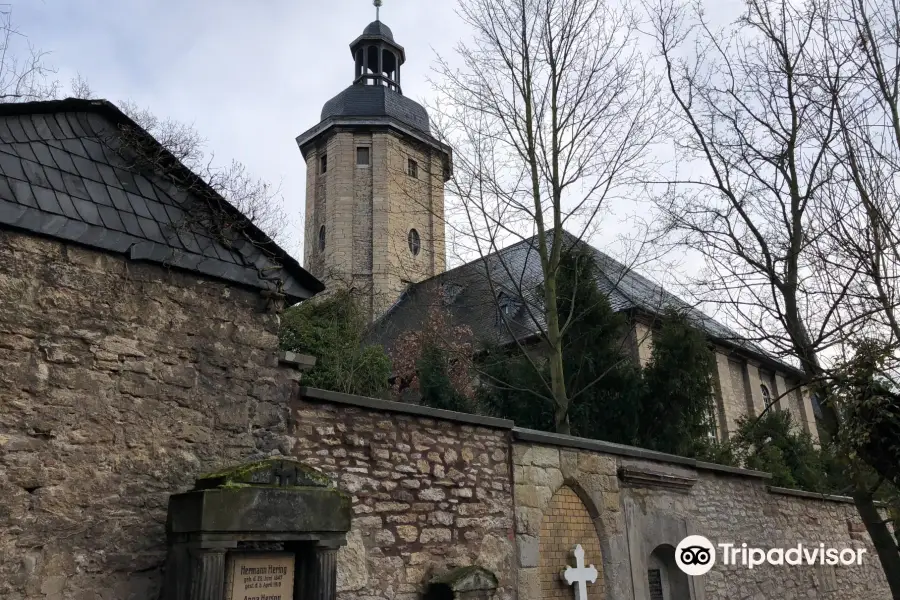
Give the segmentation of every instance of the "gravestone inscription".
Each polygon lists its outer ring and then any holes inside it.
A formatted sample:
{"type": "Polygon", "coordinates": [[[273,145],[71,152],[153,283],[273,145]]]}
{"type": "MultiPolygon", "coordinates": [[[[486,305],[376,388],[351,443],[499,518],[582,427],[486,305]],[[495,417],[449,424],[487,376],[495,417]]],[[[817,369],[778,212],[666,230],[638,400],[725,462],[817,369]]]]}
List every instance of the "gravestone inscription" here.
{"type": "Polygon", "coordinates": [[[295,561],[293,554],[234,554],[230,556],[229,580],[225,588],[229,590],[228,600],[293,600],[293,592],[295,561]]]}

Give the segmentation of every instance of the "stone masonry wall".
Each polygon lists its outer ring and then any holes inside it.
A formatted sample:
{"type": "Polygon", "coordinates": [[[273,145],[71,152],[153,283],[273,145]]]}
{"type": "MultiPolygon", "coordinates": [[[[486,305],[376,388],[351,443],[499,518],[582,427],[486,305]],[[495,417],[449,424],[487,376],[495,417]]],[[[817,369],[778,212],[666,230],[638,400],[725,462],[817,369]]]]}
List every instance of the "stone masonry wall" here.
{"type": "Polygon", "coordinates": [[[363,598],[370,600],[418,600],[429,578],[453,568],[477,564],[494,572],[499,580],[497,600],[509,600],[514,597],[512,499],[509,468],[509,431],[405,414],[398,414],[339,404],[322,403],[307,398],[297,400],[293,416],[296,422],[294,456],[332,476],[340,488],[353,495],[353,522],[347,545],[338,554],[338,599],[363,598]]]}
{"type": "Polygon", "coordinates": [[[164,525],[169,494],[189,489],[197,474],[272,452],[289,453],[287,400],[292,383],[285,369],[277,367],[277,316],[262,313],[264,303],[257,293],[57,242],[0,229],[0,598],[7,600],[157,600],[165,548],[164,525]]]}
{"type": "Polygon", "coordinates": [[[765,474],[714,467],[679,458],[588,440],[532,432],[514,444],[513,453],[516,500],[516,536],[518,551],[518,600],[542,599],[539,556],[541,523],[547,516],[553,495],[564,486],[574,489],[592,515],[602,552],[605,597],[610,600],[649,599],[647,571],[651,553],[662,545],[674,547],[689,534],[704,535],[714,543],[736,543],[761,548],[789,548],[801,543],[808,547],[865,548],[862,566],[761,566],[754,569],[721,565],[721,555],[708,575],[692,578],[693,600],[749,599],[753,600],[782,599],[889,600],[890,594],[875,553],[852,504],[829,499],[811,498],[769,489],[765,474]]]}

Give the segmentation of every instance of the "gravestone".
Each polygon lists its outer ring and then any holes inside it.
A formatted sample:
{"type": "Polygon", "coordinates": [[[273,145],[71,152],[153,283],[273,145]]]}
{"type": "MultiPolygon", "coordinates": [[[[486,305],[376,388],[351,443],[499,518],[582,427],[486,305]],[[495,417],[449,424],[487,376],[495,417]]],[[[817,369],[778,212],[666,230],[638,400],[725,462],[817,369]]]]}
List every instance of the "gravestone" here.
{"type": "Polygon", "coordinates": [[[351,521],[350,496],[336,489],[328,477],[296,461],[279,457],[245,464],[199,477],[192,491],[170,496],[167,524],[168,549],[163,600],[334,600],[336,592],[337,549],[345,544],[351,521]]]}
{"type": "Polygon", "coordinates": [[[481,567],[473,565],[474,566],[460,567],[432,578],[424,595],[424,600],[492,600],[495,596],[498,585],[497,577],[490,571],[481,567]]]}

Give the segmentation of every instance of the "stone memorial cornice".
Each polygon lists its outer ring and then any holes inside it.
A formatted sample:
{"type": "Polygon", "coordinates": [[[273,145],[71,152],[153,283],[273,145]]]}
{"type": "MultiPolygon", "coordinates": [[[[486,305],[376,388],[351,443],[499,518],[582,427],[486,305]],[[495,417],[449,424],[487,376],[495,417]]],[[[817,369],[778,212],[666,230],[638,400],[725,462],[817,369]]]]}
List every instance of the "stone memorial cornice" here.
{"type": "Polygon", "coordinates": [[[349,530],[351,519],[351,499],[349,495],[337,489],[328,477],[299,462],[284,458],[258,461],[203,475],[198,478],[192,491],[171,496],[168,527],[171,534],[202,533],[275,532],[345,532],[349,530]]]}
{"type": "Polygon", "coordinates": [[[697,483],[697,477],[667,473],[635,466],[628,466],[618,468],[618,476],[624,485],[635,487],[654,487],[685,491],[689,490],[697,483]]]}

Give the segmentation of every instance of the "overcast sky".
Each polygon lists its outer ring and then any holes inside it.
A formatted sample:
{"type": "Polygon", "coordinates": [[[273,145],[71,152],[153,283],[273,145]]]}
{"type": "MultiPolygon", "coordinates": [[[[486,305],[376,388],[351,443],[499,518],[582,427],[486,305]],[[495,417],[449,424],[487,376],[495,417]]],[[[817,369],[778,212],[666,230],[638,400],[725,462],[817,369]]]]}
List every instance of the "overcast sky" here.
{"type": "MultiPolygon", "coordinates": [[[[252,174],[279,186],[294,224],[287,249],[302,261],[302,214],[305,198],[305,167],[294,137],[318,123],[322,104],[352,83],[354,65],[348,46],[376,16],[371,0],[255,0],[13,0],[13,21],[33,46],[51,53],[46,61],[57,68],[56,77],[65,87],[77,73],[87,80],[96,96],[118,103],[129,99],[158,115],[193,124],[207,142],[207,150],[215,153],[216,163],[224,166],[234,159],[244,163],[252,174]]],[[[404,94],[422,102],[432,91],[428,79],[437,54],[452,58],[455,44],[472,36],[468,27],[456,16],[457,0],[385,0],[380,15],[408,54],[403,73],[404,94]]],[[[645,210],[640,206],[616,207],[616,222],[604,221],[602,234],[590,239],[597,247],[617,253],[610,245],[628,214],[645,210]]],[[[707,1],[708,15],[726,22],[738,14],[740,0],[707,1]]],[[[654,265],[644,265],[641,270],[647,273],[654,265]]]]}
{"type": "MultiPolygon", "coordinates": [[[[192,123],[205,138],[218,163],[227,164],[233,159],[243,162],[254,175],[280,185],[287,207],[298,227],[290,248],[299,259],[300,228],[305,192],[305,167],[294,137],[317,123],[324,102],[352,83],[353,65],[349,45],[376,16],[371,0],[255,0],[23,0],[13,2],[13,21],[34,46],[52,53],[47,61],[58,69],[56,77],[66,86],[77,72],[87,80],[96,96],[116,102],[129,99],[161,116],[192,123]]],[[[413,0],[385,0],[380,15],[408,54],[403,74],[404,94],[421,102],[431,90],[427,79],[437,51],[446,54],[469,32],[455,13],[455,1],[413,0]]]]}

